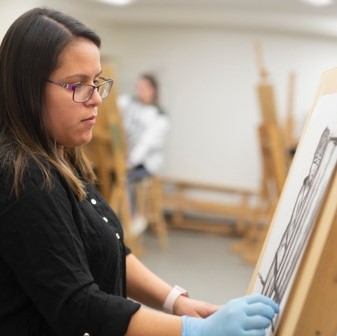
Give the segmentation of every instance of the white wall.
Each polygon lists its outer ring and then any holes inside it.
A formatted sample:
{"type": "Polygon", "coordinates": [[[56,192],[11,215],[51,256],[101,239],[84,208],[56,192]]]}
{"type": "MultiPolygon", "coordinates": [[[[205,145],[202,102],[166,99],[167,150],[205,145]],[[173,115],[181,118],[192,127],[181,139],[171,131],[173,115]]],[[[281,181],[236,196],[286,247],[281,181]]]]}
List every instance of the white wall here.
{"type": "Polygon", "coordinates": [[[35,0],[20,0],[14,1],[4,0],[0,0],[0,41],[1,41],[5,33],[13,21],[21,14],[27,10],[36,6],[40,5],[43,1],[35,0]]]}
{"type": "Polygon", "coordinates": [[[259,105],[256,94],[256,85],[259,80],[254,50],[254,42],[259,39],[264,46],[265,62],[275,86],[277,105],[280,117],[284,118],[286,110],[289,71],[295,71],[297,76],[296,104],[295,108],[299,132],[310,109],[322,71],[337,66],[337,41],[331,39],[264,33],[252,33],[244,31],[233,31],[221,29],[206,29],[145,27],[113,28],[106,27],[99,30],[103,38],[103,54],[107,55],[116,65],[118,72],[117,82],[121,92],[133,91],[135,76],[143,71],[151,70],[158,74],[162,84],[162,101],[172,120],[172,126],[167,151],[167,158],[164,174],[217,183],[243,186],[258,187],[260,175],[260,161],[256,130],[260,117],[259,105]]]}

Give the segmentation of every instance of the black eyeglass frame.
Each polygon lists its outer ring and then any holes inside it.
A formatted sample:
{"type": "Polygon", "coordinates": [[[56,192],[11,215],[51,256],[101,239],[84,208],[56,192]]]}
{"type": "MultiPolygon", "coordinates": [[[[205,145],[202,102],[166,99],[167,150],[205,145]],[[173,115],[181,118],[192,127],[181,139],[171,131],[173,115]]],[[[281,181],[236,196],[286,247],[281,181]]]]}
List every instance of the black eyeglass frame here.
{"type": "Polygon", "coordinates": [[[48,80],[46,81],[52,84],[57,85],[66,89],[73,92],[72,99],[75,103],[84,103],[90,100],[93,94],[95,89],[99,90],[100,87],[107,84],[109,82],[110,86],[107,90],[107,91],[106,95],[100,97],[103,99],[106,98],[109,94],[113,85],[114,81],[111,79],[100,76],[101,77],[97,77],[101,80],[103,80],[103,82],[97,85],[83,84],[70,84],[62,82],[52,80],[48,80]],[[76,90],[80,87],[90,87],[88,86],[92,87],[92,89],[91,93],[88,98],[82,101],[76,101],[75,98],[75,94],[76,90]]]}

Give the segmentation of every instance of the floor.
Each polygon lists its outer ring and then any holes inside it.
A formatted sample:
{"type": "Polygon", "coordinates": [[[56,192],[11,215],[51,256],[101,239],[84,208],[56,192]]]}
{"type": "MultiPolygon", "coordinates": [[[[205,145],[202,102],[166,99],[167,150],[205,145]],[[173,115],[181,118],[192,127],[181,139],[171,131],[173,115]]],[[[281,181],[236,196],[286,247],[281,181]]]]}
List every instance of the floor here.
{"type": "Polygon", "coordinates": [[[239,256],[231,251],[231,245],[237,240],[222,235],[180,230],[169,230],[169,245],[168,249],[164,251],[160,249],[158,242],[155,236],[150,232],[145,235],[144,241],[145,251],[143,255],[139,257],[145,265],[172,285],[177,284],[187,289],[191,297],[213,303],[222,304],[234,297],[245,295],[254,270],[254,266],[245,264],[239,256]]]}

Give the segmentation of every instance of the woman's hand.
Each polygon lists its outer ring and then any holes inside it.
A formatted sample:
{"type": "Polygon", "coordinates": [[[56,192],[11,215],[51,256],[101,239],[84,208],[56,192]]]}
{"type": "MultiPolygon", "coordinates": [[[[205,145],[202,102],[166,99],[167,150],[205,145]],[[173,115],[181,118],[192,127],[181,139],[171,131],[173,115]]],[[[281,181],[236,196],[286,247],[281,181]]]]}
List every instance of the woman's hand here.
{"type": "Polygon", "coordinates": [[[236,299],[230,301],[214,314],[204,319],[186,316],[183,316],[183,321],[182,336],[222,336],[226,335],[245,336],[265,336],[265,331],[271,324],[274,317],[279,311],[279,306],[271,299],[262,295],[257,294],[255,295],[247,296],[236,299]]]}
{"type": "Polygon", "coordinates": [[[173,313],[180,316],[185,315],[193,317],[200,317],[205,318],[209,316],[220,309],[219,305],[210,304],[202,301],[196,300],[194,300],[182,295],[180,295],[176,300],[173,306],[173,313]]]}

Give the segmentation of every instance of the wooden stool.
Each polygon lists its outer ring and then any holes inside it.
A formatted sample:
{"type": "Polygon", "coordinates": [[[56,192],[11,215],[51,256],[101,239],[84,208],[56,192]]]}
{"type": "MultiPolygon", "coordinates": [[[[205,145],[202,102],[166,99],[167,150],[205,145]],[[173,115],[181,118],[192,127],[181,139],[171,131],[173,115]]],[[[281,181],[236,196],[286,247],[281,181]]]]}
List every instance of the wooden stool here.
{"type": "Polygon", "coordinates": [[[167,226],[164,215],[163,199],[162,190],[162,186],[161,182],[159,178],[155,176],[151,176],[140,180],[142,181],[137,182],[137,210],[141,214],[143,214],[147,221],[149,226],[155,233],[159,241],[159,244],[162,249],[166,249],[168,246],[168,233],[167,226]]]}

